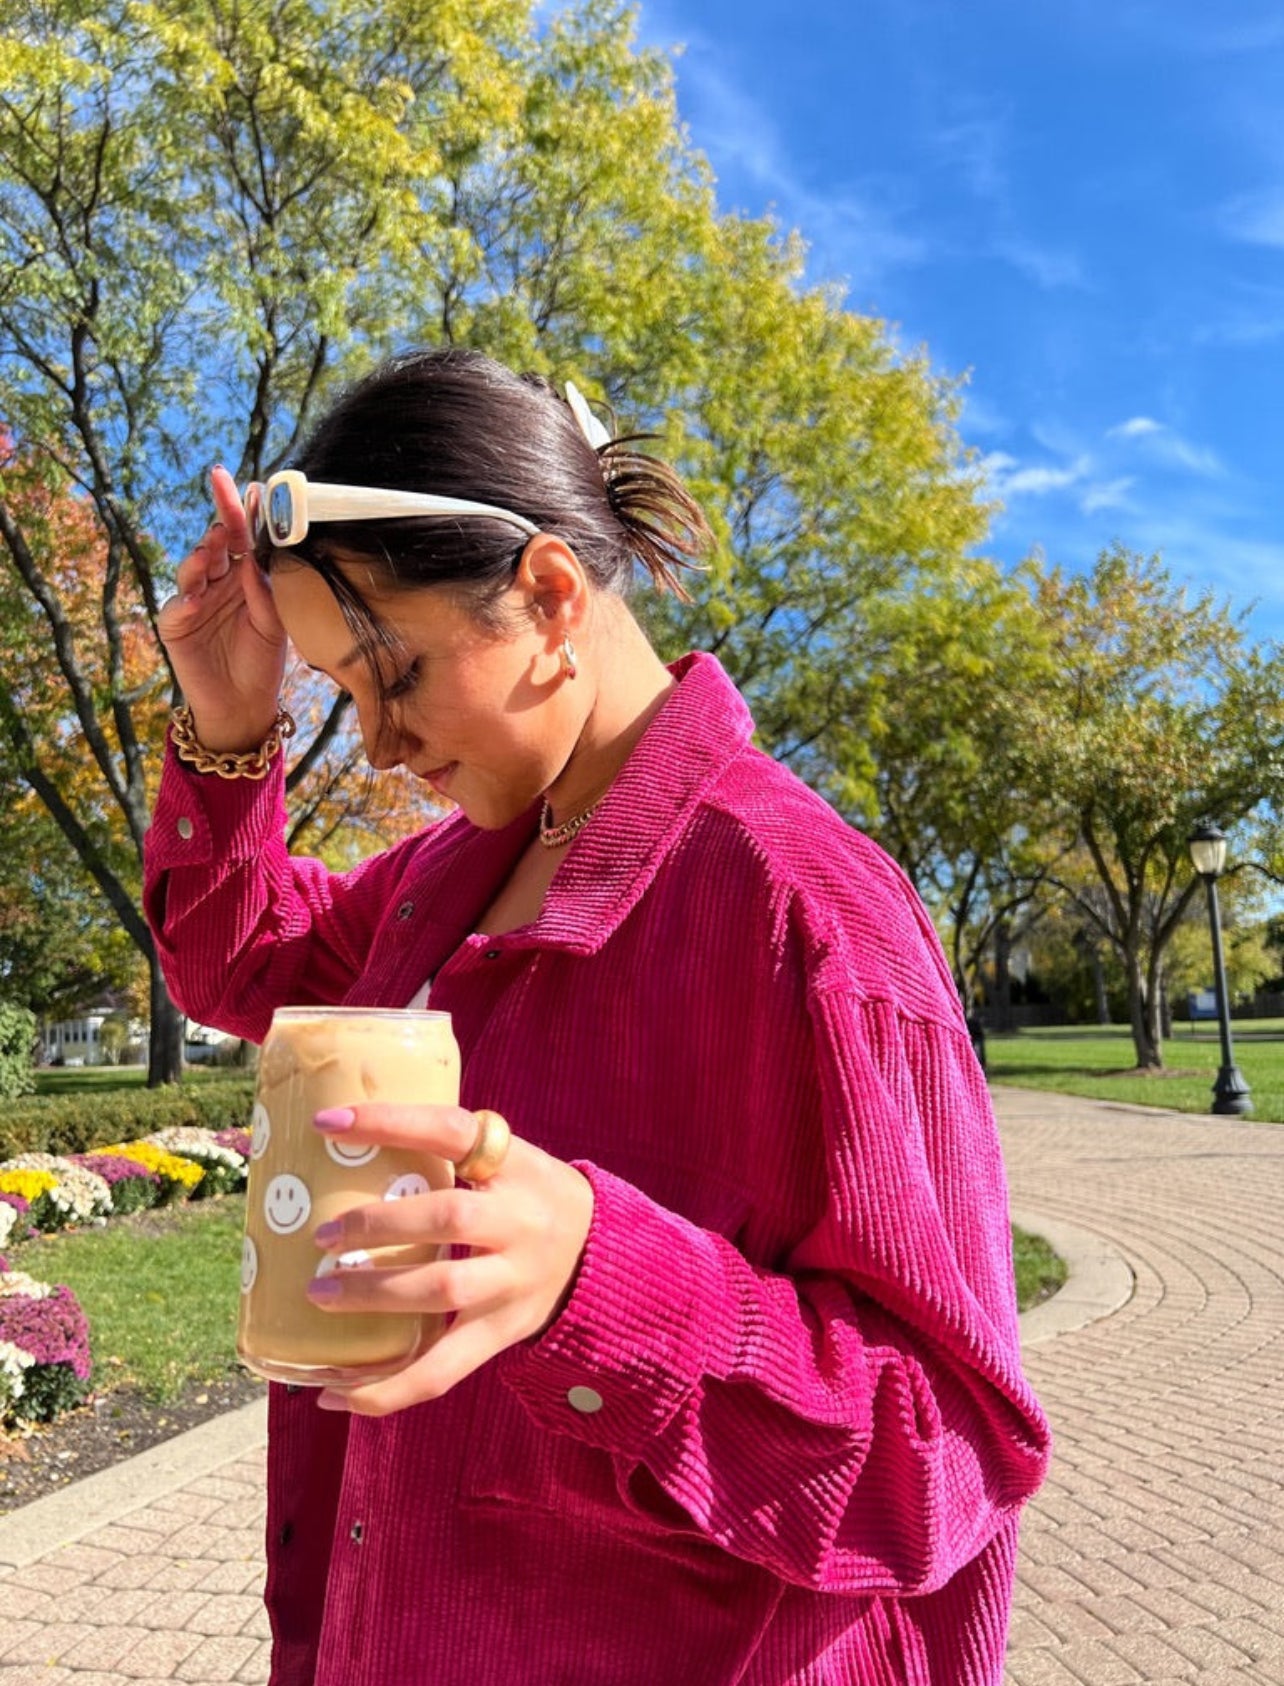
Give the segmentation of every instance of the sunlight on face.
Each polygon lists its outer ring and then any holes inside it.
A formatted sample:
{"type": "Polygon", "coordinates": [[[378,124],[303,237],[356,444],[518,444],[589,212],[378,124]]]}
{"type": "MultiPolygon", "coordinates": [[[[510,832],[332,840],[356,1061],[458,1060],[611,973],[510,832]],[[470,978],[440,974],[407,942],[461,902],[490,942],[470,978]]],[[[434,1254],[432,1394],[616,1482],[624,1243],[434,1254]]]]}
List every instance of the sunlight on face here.
{"type": "Polygon", "coordinates": [[[554,654],[561,635],[532,609],[530,599],[514,586],[504,623],[515,630],[498,632],[480,622],[455,591],[440,586],[380,595],[362,581],[362,596],[396,642],[378,677],[362,654],[336,600],[323,579],[307,567],[280,562],[272,573],[273,593],[281,618],[303,662],[325,673],[353,696],[368,759],[377,769],[401,765],[461,808],[476,825],[491,829],[508,825],[531,807],[564,764],[575,742],[554,654]]]}

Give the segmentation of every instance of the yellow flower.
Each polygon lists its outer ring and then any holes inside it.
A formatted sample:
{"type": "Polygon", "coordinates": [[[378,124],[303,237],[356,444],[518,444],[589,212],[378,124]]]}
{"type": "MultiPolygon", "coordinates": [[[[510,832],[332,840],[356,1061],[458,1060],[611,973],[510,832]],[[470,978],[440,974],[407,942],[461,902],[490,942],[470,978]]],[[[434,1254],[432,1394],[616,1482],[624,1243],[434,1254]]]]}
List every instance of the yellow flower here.
{"type": "Polygon", "coordinates": [[[129,1158],[165,1179],[180,1184],[187,1192],[196,1187],[205,1175],[205,1168],[188,1159],[176,1155],[145,1141],[136,1141],[95,1149],[97,1153],[129,1158]]]}
{"type": "Polygon", "coordinates": [[[18,1194],[33,1204],[39,1196],[54,1189],[57,1185],[57,1177],[45,1170],[14,1169],[0,1172],[0,1192],[18,1194]]]}

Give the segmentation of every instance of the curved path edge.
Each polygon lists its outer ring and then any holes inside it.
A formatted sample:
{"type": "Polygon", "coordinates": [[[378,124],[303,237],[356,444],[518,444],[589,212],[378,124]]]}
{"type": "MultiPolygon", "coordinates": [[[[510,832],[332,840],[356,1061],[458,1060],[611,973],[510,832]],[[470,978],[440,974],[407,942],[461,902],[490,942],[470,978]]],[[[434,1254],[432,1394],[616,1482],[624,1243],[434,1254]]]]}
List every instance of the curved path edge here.
{"type": "Polygon", "coordinates": [[[0,1568],[20,1569],[57,1549],[73,1543],[135,1511],[145,1509],[174,1490],[211,1473],[267,1443],[267,1401],[264,1397],[214,1418],[104,1470],[81,1479],[0,1518],[0,1568]]]}
{"type": "Polygon", "coordinates": [[[1011,1212],[1012,1224],[1044,1239],[1067,1264],[1067,1279],[1053,1295],[1020,1315],[1021,1346],[1028,1347],[1084,1327],[1121,1309],[1133,1297],[1136,1276],[1122,1253],[1107,1237],[1030,1208],[1014,1206],[1011,1212]]]}

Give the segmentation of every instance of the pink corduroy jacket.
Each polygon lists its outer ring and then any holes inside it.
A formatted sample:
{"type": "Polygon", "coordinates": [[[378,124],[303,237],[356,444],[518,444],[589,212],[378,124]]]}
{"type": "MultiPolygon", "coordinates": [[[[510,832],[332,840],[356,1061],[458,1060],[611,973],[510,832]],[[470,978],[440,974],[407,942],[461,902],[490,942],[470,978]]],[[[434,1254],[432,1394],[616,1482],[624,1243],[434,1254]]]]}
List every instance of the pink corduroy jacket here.
{"type": "Polygon", "coordinates": [[[272,1388],[267,1579],[276,1686],[995,1686],[1001,1677],[1020,1510],[1046,1469],[1048,1430],[1020,1370],[1004,1176],[991,1111],[947,967],[925,912],[897,867],[788,772],[751,746],[751,717],[714,659],[697,654],[674,667],[679,683],[558,871],[536,923],[497,937],[475,925],[534,832],[535,813],[501,832],[478,831],[459,813],[341,877],[286,853],[281,779],[227,783],[168,763],[148,840],[146,903],[174,995],[191,1016],[258,1041],[280,1003],[406,1004],[431,976],[433,1005],[450,1010],[464,1056],[464,1104],[499,1108],[523,1135],[582,1168],[596,1192],[592,1230],[567,1307],[541,1338],[507,1352],[442,1398],[377,1422],[317,1412],[311,1393],[272,1388]]]}

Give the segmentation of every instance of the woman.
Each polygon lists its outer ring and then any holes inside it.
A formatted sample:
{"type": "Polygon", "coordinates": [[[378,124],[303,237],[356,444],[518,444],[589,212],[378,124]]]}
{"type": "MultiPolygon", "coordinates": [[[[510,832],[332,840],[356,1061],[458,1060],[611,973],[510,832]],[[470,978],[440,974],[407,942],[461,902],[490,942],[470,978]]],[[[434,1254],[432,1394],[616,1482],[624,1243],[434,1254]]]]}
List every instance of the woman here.
{"type": "MultiPolygon", "coordinates": [[[[214,476],[219,520],[185,562],[160,626],[190,709],[175,727],[149,840],[146,902],[175,997],[193,1017],[259,1040],[278,1004],[431,1005],[450,1011],[464,1057],[463,1102],[511,1121],[509,1152],[486,1182],[355,1212],[316,1238],[323,1252],[416,1238],[448,1245],[453,1257],[409,1272],[330,1274],[317,1299],[336,1315],[394,1304],[454,1314],[446,1335],[398,1376],[345,1394],[271,1390],[267,1596],[281,1686],[453,1686],[998,1682],[1010,1599],[1018,1513],[1046,1466],[1046,1426],[1020,1373],[1003,1180],[992,1116],[953,985],[925,913],[895,866],[792,776],[753,748],[748,711],[714,660],[695,654],[667,670],[644,639],[621,594],[637,557],[662,585],[704,546],[705,523],[673,474],[618,441],[594,446],[562,397],[475,354],[449,351],[401,358],[364,381],[324,421],[290,477],[248,497],[257,550],[228,476],[214,476]],[[448,818],[343,876],[285,853],[278,698],[288,634],[302,658],[352,693],[371,763],[405,766],[457,805],[448,818]]],[[[355,1107],[317,1121],[355,1141],[419,1147],[474,1168],[479,1123],[471,1110],[355,1107]]]]}

